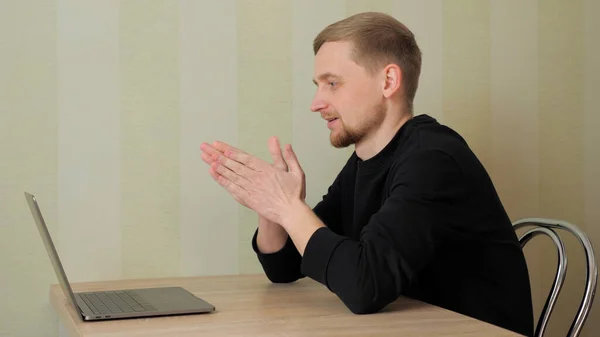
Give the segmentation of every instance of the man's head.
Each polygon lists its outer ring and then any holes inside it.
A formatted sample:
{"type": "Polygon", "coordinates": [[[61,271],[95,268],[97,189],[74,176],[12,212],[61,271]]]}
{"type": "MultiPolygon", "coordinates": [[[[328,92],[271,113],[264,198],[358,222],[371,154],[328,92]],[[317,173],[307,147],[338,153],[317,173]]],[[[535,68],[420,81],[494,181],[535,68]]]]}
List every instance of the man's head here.
{"type": "Polygon", "coordinates": [[[381,13],[360,13],[329,25],[314,38],[315,68],[314,81],[318,88],[311,109],[320,112],[323,118],[328,120],[335,119],[327,124],[331,130],[331,143],[337,147],[343,147],[356,143],[368,136],[385,121],[391,109],[399,109],[403,112],[412,113],[412,103],[418,86],[421,64],[421,53],[410,30],[391,16],[381,13]]]}

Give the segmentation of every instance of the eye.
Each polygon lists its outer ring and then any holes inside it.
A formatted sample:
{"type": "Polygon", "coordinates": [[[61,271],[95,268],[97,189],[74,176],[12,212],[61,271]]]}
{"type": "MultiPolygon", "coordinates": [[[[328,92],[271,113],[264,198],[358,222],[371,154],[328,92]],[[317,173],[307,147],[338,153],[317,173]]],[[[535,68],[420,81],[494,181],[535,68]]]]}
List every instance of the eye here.
{"type": "Polygon", "coordinates": [[[331,87],[336,87],[338,83],[334,81],[330,82],[328,82],[328,85],[331,87]]]}

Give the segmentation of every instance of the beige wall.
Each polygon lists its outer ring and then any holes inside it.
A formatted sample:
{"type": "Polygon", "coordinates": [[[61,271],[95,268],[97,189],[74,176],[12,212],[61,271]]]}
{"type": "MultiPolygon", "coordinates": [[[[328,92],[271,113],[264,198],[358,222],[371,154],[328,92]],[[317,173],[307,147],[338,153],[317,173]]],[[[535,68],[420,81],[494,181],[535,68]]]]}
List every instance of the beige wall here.
{"type": "MultiPolygon", "coordinates": [[[[416,114],[428,113],[462,133],[487,167],[512,219],[528,216],[556,217],[571,221],[587,231],[600,251],[600,132],[599,92],[600,88],[599,1],[592,0],[499,0],[481,1],[403,0],[218,1],[8,0],[0,1],[0,248],[0,336],[57,336],[58,326],[47,299],[48,284],[57,282],[24,201],[23,190],[37,194],[71,281],[125,278],[247,273],[260,271],[248,242],[257,222],[255,214],[238,205],[209,178],[198,151],[201,141],[225,140],[267,159],[266,141],[271,134],[294,144],[308,177],[308,202],[315,204],[352,151],[329,147],[327,130],[318,116],[308,110],[314,90],[312,83],[312,39],[325,25],[359,11],[374,10],[388,12],[407,24],[415,33],[424,53],[424,67],[415,105],[416,114]]],[[[565,335],[578,302],[583,278],[581,255],[574,240],[568,240],[570,271],[552,323],[550,336],[565,335]]],[[[531,269],[536,308],[541,307],[555,267],[552,247],[537,241],[525,250],[531,269]]],[[[599,328],[600,309],[595,309],[585,331],[589,337],[599,328]]]]}

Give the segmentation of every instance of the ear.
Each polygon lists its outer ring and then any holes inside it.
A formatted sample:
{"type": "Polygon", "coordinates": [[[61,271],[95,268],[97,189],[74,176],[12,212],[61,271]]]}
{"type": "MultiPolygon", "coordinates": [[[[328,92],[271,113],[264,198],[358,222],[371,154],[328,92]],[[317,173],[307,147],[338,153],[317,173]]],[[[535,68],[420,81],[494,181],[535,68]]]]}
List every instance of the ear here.
{"type": "Polygon", "coordinates": [[[400,68],[397,64],[388,64],[383,70],[384,79],[383,88],[383,93],[384,97],[389,98],[399,91],[402,81],[402,72],[400,68]]]}

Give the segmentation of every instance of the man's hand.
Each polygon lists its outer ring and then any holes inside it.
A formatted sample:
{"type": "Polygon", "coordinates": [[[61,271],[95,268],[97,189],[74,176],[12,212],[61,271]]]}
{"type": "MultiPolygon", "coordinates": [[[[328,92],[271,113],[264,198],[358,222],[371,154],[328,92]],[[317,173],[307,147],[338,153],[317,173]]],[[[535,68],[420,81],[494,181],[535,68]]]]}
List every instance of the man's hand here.
{"type": "MultiPolygon", "coordinates": [[[[277,252],[283,248],[288,238],[288,234],[284,228],[279,224],[272,221],[259,214],[257,238],[257,243],[258,249],[261,253],[265,254],[277,252]]],[[[212,169],[213,157],[217,151],[222,155],[229,150],[239,150],[221,142],[216,142],[211,146],[204,144],[200,147],[203,148],[202,158],[207,164],[211,165],[210,173],[214,180],[218,181],[219,177],[219,173],[212,169]]],[[[288,166],[283,156],[279,142],[277,137],[270,137],[268,144],[269,151],[273,160],[273,166],[284,172],[288,172],[288,166]]],[[[305,200],[306,194],[306,184],[304,180],[301,194],[302,200],[305,200]]],[[[241,201],[238,201],[246,207],[250,208],[241,201]]]]}
{"type": "Polygon", "coordinates": [[[276,139],[270,141],[270,150],[276,164],[270,164],[243,151],[221,142],[215,142],[212,146],[203,142],[201,146],[203,159],[211,165],[210,172],[211,176],[223,187],[241,204],[253,210],[262,216],[259,225],[257,243],[261,252],[266,253],[278,251],[284,246],[288,234],[292,239],[299,253],[303,255],[308,242],[313,233],[320,228],[325,226],[304,201],[305,195],[305,178],[304,173],[290,145],[286,145],[285,160],[277,157],[280,148],[276,139]],[[288,171],[283,171],[283,162],[287,162],[288,171]]]}
{"type": "Polygon", "coordinates": [[[290,213],[291,208],[304,202],[305,192],[305,178],[304,173],[291,146],[287,145],[284,153],[289,171],[285,172],[277,168],[274,164],[270,164],[245,152],[220,142],[215,142],[214,147],[202,143],[203,159],[211,161],[210,175],[234,197],[239,203],[252,209],[273,222],[280,223],[285,215],[290,213]],[[224,149],[223,153],[215,149],[224,149]]]}
{"type": "MultiPolygon", "coordinates": [[[[218,182],[220,176],[213,168],[213,164],[215,163],[215,159],[218,155],[222,155],[228,149],[234,148],[224,143],[219,143],[220,148],[214,147],[218,144],[215,142],[213,146],[203,143],[201,147],[202,152],[201,157],[205,163],[206,163],[210,166],[209,173],[214,180],[218,182]]],[[[248,208],[251,208],[241,200],[236,200],[240,204],[248,208]]]]}

